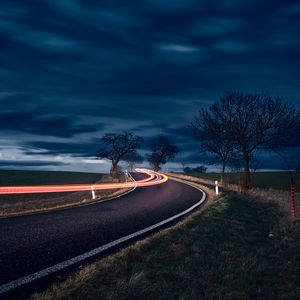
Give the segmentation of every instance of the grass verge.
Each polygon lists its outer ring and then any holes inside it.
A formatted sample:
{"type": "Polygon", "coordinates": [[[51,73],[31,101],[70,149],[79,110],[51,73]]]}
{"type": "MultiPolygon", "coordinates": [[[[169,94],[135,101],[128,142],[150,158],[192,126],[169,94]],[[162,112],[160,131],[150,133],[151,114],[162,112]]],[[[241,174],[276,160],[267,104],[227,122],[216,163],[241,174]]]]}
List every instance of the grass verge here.
{"type": "Polygon", "coordinates": [[[300,259],[299,251],[300,243],[300,220],[290,220],[280,205],[274,201],[266,201],[258,195],[243,195],[233,192],[229,192],[216,199],[212,199],[201,209],[172,228],[163,231],[133,245],[112,256],[103,259],[84,268],[61,283],[56,284],[43,293],[32,295],[30,299],[132,299],[282,299],[299,299],[300,259]]]}
{"type": "MultiPolygon", "coordinates": [[[[290,191],[290,176],[289,172],[282,171],[280,172],[256,172],[251,174],[251,176],[253,187],[257,188],[270,189],[283,190],[290,191]]],[[[220,180],[221,173],[189,173],[185,175],[188,175],[206,180],[212,180],[210,181],[220,180]]],[[[240,183],[242,175],[241,173],[226,173],[225,176],[227,183],[231,185],[235,185],[240,183]]],[[[300,190],[300,173],[298,172],[296,176],[296,182],[297,190],[300,190]]]]}

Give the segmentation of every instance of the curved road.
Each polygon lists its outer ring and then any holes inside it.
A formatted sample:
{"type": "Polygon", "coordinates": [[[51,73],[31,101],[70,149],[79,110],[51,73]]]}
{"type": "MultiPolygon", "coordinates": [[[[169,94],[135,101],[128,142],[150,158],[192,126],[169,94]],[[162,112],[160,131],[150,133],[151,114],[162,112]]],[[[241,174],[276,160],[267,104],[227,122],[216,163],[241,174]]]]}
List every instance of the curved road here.
{"type": "MultiPolygon", "coordinates": [[[[82,255],[80,259],[86,258],[81,254],[90,252],[88,257],[103,251],[89,252],[95,249],[158,223],[199,205],[205,198],[203,192],[189,185],[169,180],[163,184],[138,188],[131,192],[121,197],[108,201],[99,202],[94,204],[49,212],[25,216],[4,218],[0,219],[0,295],[16,286],[21,285],[31,278],[30,275],[43,270],[40,277],[45,276],[48,272],[61,269],[66,261],[72,263],[72,258],[82,255]],[[53,269],[54,264],[60,267],[53,269]]],[[[143,174],[134,173],[135,179],[145,178],[143,174]]]]}

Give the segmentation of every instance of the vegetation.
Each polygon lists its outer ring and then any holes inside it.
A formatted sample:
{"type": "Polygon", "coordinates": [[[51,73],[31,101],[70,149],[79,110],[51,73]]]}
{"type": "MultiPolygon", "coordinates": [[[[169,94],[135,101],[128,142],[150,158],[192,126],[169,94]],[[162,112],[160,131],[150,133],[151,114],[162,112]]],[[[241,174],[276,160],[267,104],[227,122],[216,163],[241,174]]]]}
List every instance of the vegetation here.
{"type": "Polygon", "coordinates": [[[166,230],[125,249],[114,255],[103,259],[84,268],[63,282],[55,285],[43,293],[33,295],[31,299],[154,299],[273,299],[298,299],[300,291],[299,281],[300,277],[300,258],[299,254],[300,240],[300,220],[291,221],[287,216],[286,210],[281,208],[282,200],[275,196],[268,202],[259,196],[243,195],[230,192],[208,203],[204,208],[172,229],[166,230]]]}
{"type": "Polygon", "coordinates": [[[142,138],[130,132],[125,131],[119,134],[115,133],[107,133],[101,138],[102,144],[102,148],[97,151],[97,157],[101,159],[106,159],[110,160],[112,164],[111,173],[114,178],[119,171],[119,163],[122,159],[130,154],[137,154],[136,150],[140,147],[143,140],[142,138]]]}
{"type": "Polygon", "coordinates": [[[243,170],[242,187],[245,191],[251,187],[250,164],[256,153],[259,150],[265,149],[278,151],[288,145],[289,140],[299,129],[299,112],[293,105],[283,101],[281,98],[274,98],[264,93],[229,92],[216,102],[207,110],[202,110],[191,126],[194,136],[200,141],[201,146],[204,150],[217,155],[221,158],[222,166],[222,172],[221,181],[223,181],[224,167],[228,160],[232,156],[237,156],[239,161],[243,164],[243,170]]]}
{"type": "Polygon", "coordinates": [[[137,152],[133,152],[124,156],[124,161],[126,161],[128,165],[128,169],[132,172],[137,164],[141,164],[143,161],[143,157],[137,152]]]}
{"type": "MultiPolygon", "coordinates": [[[[283,190],[290,191],[290,176],[289,172],[281,172],[256,172],[251,174],[252,178],[252,186],[256,188],[283,190]]],[[[188,175],[200,178],[214,181],[216,180],[220,180],[221,176],[221,173],[205,173],[193,172],[188,175]]],[[[240,184],[242,174],[238,173],[226,173],[226,180],[228,184],[236,184],[236,185],[240,184]]],[[[300,191],[300,174],[298,171],[297,182],[297,190],[300,191]]]]}
{"type": "Polygon", "coordinates": [[[183,169],[184,173],[205,173],[207,171],[207,167],[203,165],[200,165],[196,167],[184,167],[183,169]]]}
{"type": "Polygon", "coordinates": [[[208,109],[204,109],[200,110],[199,114],[191,123],[190,128],[193,135],[195,139],[199,142],[200,146],[200,151],[204,153],[208,153],[212,157],[207,161],[209,164],[213,164],[217,162],[221,162],[221,176],[220,180],[222,185],[224,183],[225,173],[225,169],[229,160],[233,157],[236,150],[235,145],[227,138],[226,134],[227,134],[219,112],[215,108],[215,104],[208,109]]]}
{"type": "Polygon", "coordinates": [[[177,146],[173,144],[167,136],[163,135],[159,135],[153,139],[150,145],[151,154],[147,157],[149,162],[153,167],[154,171],[158,171],[161,169],[161,165],[166,163],[169,160],[173,159],[179,152],[179,150],[177,146]]]}
{"type": "MultiPolygon", "coordinates": [[[[243,165],[243,177],[238,173],[228,175],[228,183],[233,185],[222,191],[222,196],[211,201],[198,212],[172,229],[165,230],[118,253],[88,266],[64,282],[53,286],[43,294],[32,295],[32,299],[209,299],[296,299],[300,292],[298,282],[300,278],[300,257],[298,253],[300,242],[300,219],[291,220],[288,216],[289,209],[288,192],[276,192],[250,189],[251,186],[289,190],[290,173],[257,173],[251,177],[250,166],[258,150],[278,150],[287,145],[287,139],[299,124],[299,113],[294,107],[278,98],[274,99],[263,93],[248,93],[234,92],[227,94],[207,110],[202,110],[191,126],[194,136],[200,143],[202,151],[212,153],[214,159],[219,158],[222,164],[222,174],[206,174],[203,166],[193,169],[185,168],[189,172],[203,172],[195,174],[194,182],[201,182],[206,188],[213,187],[212,180],[220,178],[223,184],[226,165],[231,161],[243,165]],[[248,193],[236,194],[238,184],[248,193]]],[[[81,204],[91,200],[90,193],[80,192],[67,195],[63,193],[47,195],[18,195],[6,196],[0,201],[1,215],[8,215],[53,209],[81,204]]],[[[130,132],[108,133],[102,137],[103,146],[97,153],[98,158],[110,160],[112,164],[111,173],[115,179],[120,170],[119,161],[125,161],[131,166],[143,160],[137,150],[141,146],[142,138],[130,132]]],[[[160,171],[162,165],[176,156],[179,151],[167,136],[159,135],[152,140],[148,161],[156,171],[160,171]]],[[[96,178],[97,174],[84,177],[81,172],[72,182],[72,175],[66,174],[50,178],[48,172],[41,174],[32,172],[27,182],[22,179],[22,184],[51,184],[85,182],[104,181],[104,177],[96,178]]],[[[2,180],[1,184],[17,184],[14,173],[2,180]]],[[[98,192],[97,200],[113,195],[115,191],[98,192]]]]}

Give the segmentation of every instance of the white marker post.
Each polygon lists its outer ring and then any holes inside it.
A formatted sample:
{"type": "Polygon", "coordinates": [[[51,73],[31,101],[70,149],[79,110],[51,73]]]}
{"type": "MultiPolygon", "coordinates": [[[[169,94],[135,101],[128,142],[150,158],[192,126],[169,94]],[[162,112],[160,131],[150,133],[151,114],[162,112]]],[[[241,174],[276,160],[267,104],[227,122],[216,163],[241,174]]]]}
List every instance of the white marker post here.
{"type": "Polygon", "coordinates": [[[125,170],[125,180],[127,183],[128,179],[128,172],[129,171],[125,170]]]}
{"type": "Polygon", "coordinates": [[[91,186],[92,198],[92,199],[96,199],[94,188],[95,187],[91,186]]]}
{"type": "Polygon", "coordinates": [[[217,196],[219,193],[218,181],[216,179],[215,184],[215,190],[217,196]]]}

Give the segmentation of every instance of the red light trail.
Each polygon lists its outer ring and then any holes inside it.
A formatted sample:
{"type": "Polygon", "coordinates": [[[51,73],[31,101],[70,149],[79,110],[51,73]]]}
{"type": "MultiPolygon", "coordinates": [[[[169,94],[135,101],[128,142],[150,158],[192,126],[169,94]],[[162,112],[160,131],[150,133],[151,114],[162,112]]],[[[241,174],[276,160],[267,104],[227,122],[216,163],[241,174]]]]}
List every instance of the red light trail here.
{"type": "Polygon", "coordinates": [[[136,181],[120,183],[114,183],[92,184],[85,184],[53,185],[49,185],[27,186],[0,186],[0,194],[22,194],[43,193],[66,192],[101,190],[114,189],[129,188],[145,186],[150,186],[164,183],[169,179],[166,175],[155,172],[145,169],[136,169],[136,171],[140,173],[144,173],[148,175],[148,177],[144,179],[136,181]]]}

